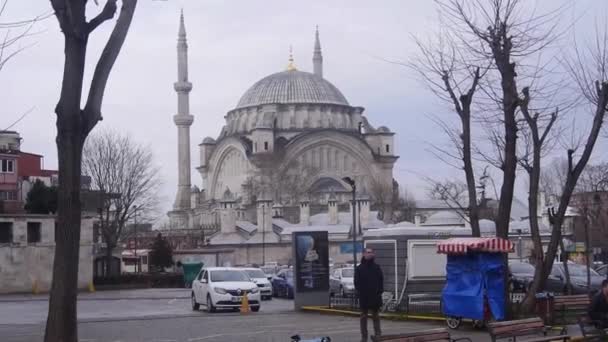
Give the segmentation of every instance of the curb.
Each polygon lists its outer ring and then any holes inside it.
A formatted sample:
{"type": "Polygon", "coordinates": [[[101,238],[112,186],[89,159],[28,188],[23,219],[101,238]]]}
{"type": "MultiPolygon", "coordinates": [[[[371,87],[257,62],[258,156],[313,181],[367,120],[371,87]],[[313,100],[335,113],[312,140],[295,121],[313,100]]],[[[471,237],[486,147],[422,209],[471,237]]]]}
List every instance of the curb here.
{"type": "MultiPolygon", "coordinates": [[[[434,316],[416,315],[401,314],[383,313],[379,313],[380,318],[392,320],[419,320],[436,321],[440,321],[442,322],[446,320],[441,317],[434,316]]],[[[316,306],[306,306],[302,307],[303,311],[323,313],[354,316],[358,316],[361,314],[358,312],[348,310],[334,309],[324,307],[316,306]]]]}
{"type": "MultiPolygon", "coordinates": [[[[185,299],[190,299],[190,296],[183,296],[177,297],[174,296],[170,297],[84,297],[76,299],[79,301],[107,301],[130,300],[162,300],[185,299]]],[[[0,298],[0,303],[9,303],[32,302],[41,302],[49,300],[48,296],[43,298],[18,298],[4,299],[0,298]]]]}

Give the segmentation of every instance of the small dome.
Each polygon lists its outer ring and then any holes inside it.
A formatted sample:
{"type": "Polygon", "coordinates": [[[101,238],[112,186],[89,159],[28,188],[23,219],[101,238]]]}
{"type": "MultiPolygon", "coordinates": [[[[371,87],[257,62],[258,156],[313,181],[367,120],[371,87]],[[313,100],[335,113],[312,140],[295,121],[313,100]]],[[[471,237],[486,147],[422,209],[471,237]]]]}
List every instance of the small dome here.
{"type": "Polygon", "coordinates": [[[455,211],[439,211],[429,216],[424,224],[429,226],[436,225],[459,225],[464,222],[463,218],[455,211]]]}
{"type": "Polygon", "coordinates": [[[389,128],[385,126],[381,126],[376,130],[379,132],[385,133],[389,133],[391,132],[389,128]]]}
{"type": "Polygon", "coordinates": [[[332,84],[323,78],[311,73],[294,70],[289,70],[270,75],[257,82],[245,92],[238,103],[236,109],[241,108],[266,104],[322,104],[349,105],[346,99],[340,91],[332,84]]]}
{"type": "Polygon", "coordinates": [[[205,137],[202,143],[205,144],[216,144],[216,143],[215,139],[214,139],[210,137],[206,137],[206,139],[205,137]]]}

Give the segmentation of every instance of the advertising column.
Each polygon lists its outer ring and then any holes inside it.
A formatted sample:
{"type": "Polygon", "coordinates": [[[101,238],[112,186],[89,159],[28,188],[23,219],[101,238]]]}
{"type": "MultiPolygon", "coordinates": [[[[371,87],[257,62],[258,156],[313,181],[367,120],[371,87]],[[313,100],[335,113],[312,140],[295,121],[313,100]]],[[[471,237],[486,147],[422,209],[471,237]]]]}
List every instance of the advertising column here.
{"type": "Polygon", "coordinates": [[[298,311],[303,306],[329,306],[329,252],[328,235],[327,231],[314,231],[312,232],[294,232],[292,236],[292,246],[295,263],[294,268],[294,274],[295,296],[294,301],[295,307],[298,311]]]}

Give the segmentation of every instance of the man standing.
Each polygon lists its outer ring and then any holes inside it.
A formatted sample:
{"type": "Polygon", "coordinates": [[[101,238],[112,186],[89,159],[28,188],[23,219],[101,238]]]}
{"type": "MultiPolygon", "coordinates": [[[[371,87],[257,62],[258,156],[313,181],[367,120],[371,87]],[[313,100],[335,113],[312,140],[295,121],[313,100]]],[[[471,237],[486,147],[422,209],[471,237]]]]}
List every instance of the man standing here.
{"type": "Polygon", "coordinates": [[[382,269],[374,262],[375,254],[371,248],[366,248],[363,253],[363,257],[360,265],[356,267],[354,282],[356,292],[359,298],[359,303],[361,312],[360,323],[362,342],[367,342],[368,337],[367,322],[368,313],[372,313],[372,316],[375,336],[380,336],[381,334],[379,315],[379,310],[382,305],[383,279],[382,269]]]}
{"type": "Polygon", "coordinates": [[[608,280],[603,280],[601,290],[594,296],[588,311],[590,317],[599,328],[604,329],[608,328],[608,280]]]}

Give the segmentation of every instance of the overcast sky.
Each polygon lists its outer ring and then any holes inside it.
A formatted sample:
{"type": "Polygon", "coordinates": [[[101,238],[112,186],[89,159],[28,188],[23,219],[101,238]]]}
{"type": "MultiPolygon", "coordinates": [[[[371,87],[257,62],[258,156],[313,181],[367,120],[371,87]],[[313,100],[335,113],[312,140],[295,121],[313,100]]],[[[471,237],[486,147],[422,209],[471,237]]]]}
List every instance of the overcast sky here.
{"type": "MultiPolygon", "coordinates": [[[[126,132],[136,140],[151,147],[161,168],[164,181],[165,208],[169,208],[174,198],[177,180],[176,151],[176,128],[172,121],[177,102],[173,86],[176,79],[176,42],[180,8],[184,9],[189,49],[189,77],[194,86],[191,95],[191,112],[195,118],[191,131],[193,185],[202,182],[194,168],[198,163],[198,145],[205,136],[218,136],[226,112],[235,107],[240,97],[254,82],[272,73],[285,70],[290,44],[293,48],[296,66],[301,70],[311,71],[315,24],[319,25],[324,61],[324,76],[341,90],[352,106],[363,106],[372,126],[386,125],[396,132],[397,153],[401,156],[394,169],[395,178],[419,198],[425,197],[426,184],[420,175],[438,178],[463,176],[461,171],[448,167],[427,151],[428,143],[439,144],[446,139],[428,116],[452,117],[453,112],[430,93],[411,70],[385,60],[407,61],[417,52],[411,36],[424,37],[437,28],[436,6],[433,1],[310,0],[306,1],[244,0],[240,1],[212,0],[174,0],[162,1],[140,0],[128,37],[110,77],[104,100],[103,112],[104,120],[97,126],[126,132]]],[[[0,94],[1,102],[0,129],[5,128],[31,107],[35,109],[13,128],[22,134],[22,150],[45,155],[46,168],[56,169],[54,109],[59,93],[63,61],[63,39],[55,19],[51,17],[35,27],[40,33],[22,42],[31,45],[0,72],[0,94]]],[[[584,18],[577,23],[577,32],[591,32],[591,24],[598,15],[605,17],[607,1],[582,0],[570,7],[567,16],[584,18]]],[[[10,0],[2,21],[25,19],[51,10],[49,0],[10,0]]],[[[113,21],[104,25],[90,37],[87,64],[87,84],[96,60],[113,25],[113,21]]],[[[539,10],[553,6],[556,0],[538,1],[539,10]]],[[[89,18],[101,9],[89,1],[89,18]]],[[[520,184],[518,194],[525,197],[525,188],[520,184]]],[[[606,156],[601,147],[595,158],[606,156]]]]}

